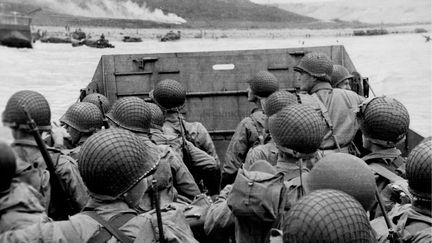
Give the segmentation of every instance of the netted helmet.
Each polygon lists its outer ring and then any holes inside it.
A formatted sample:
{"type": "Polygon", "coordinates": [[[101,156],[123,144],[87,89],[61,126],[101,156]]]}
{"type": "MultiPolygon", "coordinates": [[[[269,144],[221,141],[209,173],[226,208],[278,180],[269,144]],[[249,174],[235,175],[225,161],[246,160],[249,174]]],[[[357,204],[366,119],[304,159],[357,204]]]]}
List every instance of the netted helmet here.
{"type": "Polygon", "coordinates": [[[45,97],[41,94],[37,92],[28,90],[22,90],[24,91],[19,91],[12,95],[7,102],[6,107],[2,115],[2,120],[4,125],[12,128],[25,129],[29,129],[27,122],[28,120],[25,114],[23,109],[25,109],[30,115],[37,125],[39,130],[46,131],[51,130],[51,113],[49,104],[45,97]]]}
{"type": "Polygon", "coordinates": [[[90,192],[101,195],[111,196],[117,198],[128,191],[145,177],[154,172],[159,161],[157,154],[149,147],[136,135],[128,131],[122,129],[110,128],[96,133],[88,138],[81,147],[78,163],[79,163],[79,170],[85,184],[90,192]]]}
{"type": "Polygon", "coordinates": [[[261,71],[257,73],[256,73],[248,82],[252,91],[256,96],[261,97],[267,97],[276,91],[279,90],[279,83],[276,77],[271,73],[267,71],[261,71]]]}
{"type": "Polygon", "coordinates": [[[151,123],[158,126],[163,126],[164,120],[165,120],[163,112],[158,105],[157,105],[153,103],[146,103],[150,109],[151,113],[151,123]]]}
{"type": "Polygon", "coordinates": [[[330,78],[332,74],[333,68],[333,63],[328,56],[322,53],[313,52],[311,53],[307,53],[294,68],[295,71],[302,72],[306,73],[321,80],[325,81],[330,82],[330,78]]]}
{"type": "Polygon", "coordinates": [[[278,112],[285,107],[289,105],[298,104],[297,96],[287,91],[280,90],[282,91],[277,91],[272,94],[265,100],[264,109],[264,113],[269,117],[278,112]]]}
{"type": "Polygon", "coordinates": [[[166,109],[170,109],[180,107],[185,104],[186,96],[186,91],[182,84],[177,81],[169,79],[165,79],[158,83],[153,91],[153,96],[157,104],[166,109]]]}
{"type": "Polygon", "coordinates": [[[371,139],[371,141],[386,147],[393,147],[404,138],[408,130],[410,121],[408,111],[402,103],[393,98],[387,97],[376,97],[362,104],[360,113],[359,113],[361,128],[362,131],[365,136],[371,139]]]}
{"type": "Polygon", "coordinates": [[[13,178],[14,178],[16,170],[16,159],[15,154],[10,146],[5,143],[0,141],[0,193],[3,192],[7,191],[10,187],[13,178]]]}
{"type": "Polygon", "coordinates": [[[88,133],[93,132],[99,129],[103,126],[103,116],[101,110],[95,105],[91,103],[85,102],[78,102],[69,107],[65,114],[60,118],[60,122],[64,123],[80,132],[84,133],[88,133]]]}
{"type": "Polygon", "coordinates": [[[120,127],[135,132],[145,133],[149,132],[151,121],[151,112],[149,107],[144,100],[137,97],[126,97],[117,100],[113,105],[110,112],[106,115],[108,119],[120,127]]]}
{"type": "Polygon", "coordinates": [[[351,196],[343,192],[335,190],[319,190],[313,192],[299,200],[285,215],[286,221],[282,222],[283,238],[283,242],[292,242],[313,243],[317,242],[324,243],[331,243],[338,242],[342,243],[349,242],[354,243],[359,242],[363,243],[368,242],[376,242],[374,238],[373,231],[365,211],[359,203],[351,196]]]}
{"type": "Polygon", "coordinates": [[[327,155],[316,163],[305,179],[305,185],[308,191],[313,191],[323,189],[333,189],[342,191],[352,196],[361,203],[364,208],[367,212],[375,201],[375,196],[376,184],[374,175],[366,163],[361,159],[349,154],[343,153],[333,153],[327,155]]]}
{"type": "Polygon", "coordinates": [[[324,121],[316,110],[309,106],[300,104],[285,107],[279,112],[269,118],[269,127],[270,133],[274,139],[275,142],[278,146],[290,149],[302,153],[313,153],[319,148],[324,136],[325,125],[324,121]]]}
{"type": "Polygon", "coordinates": [[[432,170],[432,141],[431,140],[418,144],[412,151],[411,151],[407,159],[406,166],[406,176],[408,181],[409,189],[414,196],[420,199],[431,200],[432,170]]]}
{"type": "Polygon", "coordinates": [[[94,93],[86,95],[82,101],[83,102],[87,102],[96,105],[100,110],[102,106],[102,110],[105,114],[108,113],[111,107],[109,100],[104,95],[97,93],[94,93]],[[102,105],[99,103],[102,102],[102,105]]]}
{"type": "Polygon", "coordinates": [[[344,66],[340,65],[333,65],[333,70],[331,76],[331,83],[332,87],[337,87],[337,85],[346,80],[353,77],[353,75],[349,73],[349,72],[344,66]]]}

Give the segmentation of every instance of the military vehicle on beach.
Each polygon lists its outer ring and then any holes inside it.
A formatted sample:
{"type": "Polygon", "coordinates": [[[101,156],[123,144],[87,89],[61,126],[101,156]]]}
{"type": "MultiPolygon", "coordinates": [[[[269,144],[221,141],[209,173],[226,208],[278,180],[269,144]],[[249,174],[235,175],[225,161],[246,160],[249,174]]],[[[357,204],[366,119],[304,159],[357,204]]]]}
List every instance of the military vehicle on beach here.
{"type": "MultiPolygon", "coordinates": [[[[328,55],[334,63],[345,66],[349,72],[357,74],[351,84],[352,90],[365,97],[369,96],[369,86],[366,78],[361,78],[343,45],[307,47],[278,49],[198,52],[140,54],[110,55],[103,55],[88,86],[82,90],[82,95],[95,92],[103,94],[112,102],[120,98],[128,96],[137,96],[145,99],[149,99],[149,93],[162,79],[173,79],[182,83],[187,90],[187,98],[183,113],[188,121],[200,121],[208,130],[214,142],[220,159],[223,160],[225,152],[236,127],[240,120],[250,114],[253,104],[247,101],[247,81],[258,71],[267,70],[275,75],[280,82],[281,88],[293,92],[299,87],[293,68],[307,52],[322,52],[328,55]]],[[[410,129],[405,142],[399,146],[404,155],[424,138],[410,129]]]]}

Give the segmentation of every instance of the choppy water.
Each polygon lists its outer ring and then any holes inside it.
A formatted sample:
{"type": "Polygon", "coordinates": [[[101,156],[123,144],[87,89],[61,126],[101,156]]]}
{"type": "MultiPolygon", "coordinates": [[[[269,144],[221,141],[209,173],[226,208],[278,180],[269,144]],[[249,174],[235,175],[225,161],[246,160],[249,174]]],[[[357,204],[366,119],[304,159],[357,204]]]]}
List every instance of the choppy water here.
{"type": "MultiPolygon", "coordinates": [[[[402,35],[393,35],[366,37],[318,37],[301,40],[299,38],[285,39],[197,39],[183,40],[176,42],[159,42],[155,40],[146,40],[140,43],[134,43],[112,42],[116,47],[112,49],[98,49],[83,47],[74,48],[69,44],[54,44],[36,43],[34,49],[17,49],[0,46],[0,110],[3,110],[8,99],[14,92],[24,89],[30,89],[40,92],[46,96],[51,106],[54,121],[58,119],[71,104],[76,101],[80,89],[86,86],[92,77],[101,55],[114,54],[203,51],[256,49],[283,48],[305,46],[334,45],[344,45],[358,71],[363,75],[369,77],[374,92],[378,95],[385,95],[394,97],[403,102],[410,112],[411,120],[411,128],[424,136],[432,135],[432,43],[425,43],[424,38],[418,34],[406,34],[402,35]]],[[[11,137],[9,130],[4,127],[0,127],[0,139],[10,141],[11,137]]]]}

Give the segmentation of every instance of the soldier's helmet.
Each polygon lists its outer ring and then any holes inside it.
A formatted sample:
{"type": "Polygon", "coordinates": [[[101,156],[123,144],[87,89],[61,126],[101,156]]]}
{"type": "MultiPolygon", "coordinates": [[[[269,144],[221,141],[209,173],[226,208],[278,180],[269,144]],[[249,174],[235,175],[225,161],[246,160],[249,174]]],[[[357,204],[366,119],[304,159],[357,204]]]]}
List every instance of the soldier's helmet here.
{"type": "Polygon", "coordinates": [[[111,107],[111,105],[108,99],[104,95],[97,93],[91,93],[84,97],[85,98],[81,101],[91,103],[95,105],[96,105],[100,110],[102,106],[102,112],[103,110],[104,114],[108,113],[111,107]]]}
{"type": "Polygon", "coordinates": [[[150,109],[144,100],[137,97],[126,97],[117,100],[113,105],[110,112],[106,115],[108,119],[120,127],[134,132],[145,133],[149,132],[151,121],[151,113],[150,109]]]}
{"type": "Polygon", "coordinates": [[[333,65],[333,70],[331,76],[331,83],[332,87],[337,87],[337,85],[346,80],[353,77],[353,75],[349,73],[349,72],[344,66],[340,65],[333,65]]]}
{"type": "Polygon", "coordinates": [[[85,133],[90,133],[100,129],[103,125],[103,116],[101,110],[95,105],[91,103],[85,102],[78,102],[69,107],[65,114],[60,118],[60,122],[64,123],[80,132],[85,133]]]}
{"type": "Polygon", "coordinates": [[[295,71],[302,72],[306,73],[323,81],[330,82],[330,78],[332,74],[333,68],[333,63],[328,56],[322,53],[315,52],[311,52],[306,54],[294,68],[295,71]]]}
{"type": "Polygon", "coordinates": [[[49,104],[45,97],[41,94],[37,92],[28,90],[22,90],[24,91],[19,91],[12,95],[7,102],[6,107],[2,115],[2,120],[4,125],[12,128],[23,129],[29,129],[28,120],[25,114],[24,109],[28,112],[37,125],[39,130],[43,131],[47,131],[51,129],[51,113],[49,104]]]}
{"type": "Polygon", "coordinates": [[[11,147],[5,143],[0,141],[0,193],[2,192],[6,192],[10,187],[12,180],[14,177],[16,170],[16,158],[14,153],[11,147]]]}
{"type": "Polygon", "coordinates": [[[358,201],[349,195],[343,192],[335,190],[317,190],[299,200],[285,215],[286,220],[282,224],[284,242],[293,242],[312,243],[319,242],[323,243],[344,242],[376,242],[366,213],[358,201]]]}
{"type": "Polygon", "coordinates": [[[408,180],[409,190],[418,200],[422,200],[431,201],[432,169],[432,140],[430,140],[425,142],[421,143],[414,148],[409,155],[406,164],[406,176],[408,180]]]}
{"type": "Polygon", "coordinates": [[[96,133],[88,138],[83,144],[78,161],[79,165],[79,170],[85,184],[91,193],[117,198],[128,191],[144,178],[154,172],[159,162],[158,155],[150,152],[152,150],[146,145],[142,141],[138,136],[126,130],[114,128],[110,128],[96,133]]]}
{"type": "Polygon", "coordinates": [[[307,153],[305,154],[316,152],[320,145],[324,136],[324,131],[326,126],[323,120],[317,111],[309,106],[300,104],[285,107],[279,112],[269,118],[269,127],[270,133],[274,139],[275,143],[280,147],[287,148],[302,153],[307,153]]]}
{"type": "Polygon", "coordinates": [[[362,104],[360,110],[359,114],[361,129],[364,135],[369,138],[372,142],[385,147],[393,147],[400,141],[404,139],[409,127],[410,120],[408,112],[404,105],[400,102],[393,98],[387,97],[376,97],[362,104]]]}
{"type": "Polygon", "coordinates": [[[352,196],[361,203],[363,207],[367,212],[375,201],[376,184],[374,175],[366,163],[361,159],[349,154],[341,153],[333,153],[326,156],[316,163],[304,180],[304,184],[307,191],[313,191],[323,189],[333,189],[342,191],[352,196]]]}
{"type": "Polygon", "coordinates": [[[264,98],[267,97],[276,91],[279,90],[279,83],[276,77],[271,73],[267,71],[260,71],[254,75],[248,82],[252,91],[256,96],[264,98]]]}
{"type": "Polygon", "coordinates": [[[269,117],[275,114],[285,107],[289,105],[298,104],[297,96],[287,91],[281,90],[282,91],[277,91],[272,94],[266,98],[264,106],[264,113],[269,117]]]}
{"type": "Polygon", "coordinates": [[[171,109],[180,107],[184,105],[186,98],[186,91],[182,84],[177,81],[169,79],[165,79],[158,83],[153,91],[153,97],[156,103],[165,109],[171,109]]]}
{"type": "Polygon", "coordinates": [[[158,125],[156,126],[162,127],[165,119],[164,116],[163,112],[159,106],[153,103],[146,103],[150,109],[151,113],[151,124],[158,125]]]}

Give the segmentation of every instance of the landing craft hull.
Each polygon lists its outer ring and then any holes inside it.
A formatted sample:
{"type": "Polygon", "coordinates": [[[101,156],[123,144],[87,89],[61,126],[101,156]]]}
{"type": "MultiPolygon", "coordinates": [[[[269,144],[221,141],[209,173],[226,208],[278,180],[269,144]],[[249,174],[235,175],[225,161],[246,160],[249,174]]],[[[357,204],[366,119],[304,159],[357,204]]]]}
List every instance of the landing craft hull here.
{"type": "MultiPolygon", "coordinates": [[[[317,51],[325,53],[337,64],[343,65],[351,72],[357,71],[343,46],[324,46],[318,47],[257,50],[206,52],[172,53],[112,55],[102,55],[91,82],[85,90],[90,93],[95,92],[102,93],[112,102],[122,97],[129,96],[136,96],[146,99],[151,91],[161,79],[174,79],[182,83],[188,91],[185,112],[186,119],[190,121],[199,121],[205,125],[212,137],[218,152],[219,158],[223,159],[227,147],[237,125],[243,118],[249,115],[254,105],[247,101],[247,81],[258,71],[267,70],[273,73],[281,83],[281,88],[294,91],[298,86],[293,68],[307,52],[317,51]]],[[[405,154],[423,138],[411,130],[406,143],[401,147],[405,154]]],[[[365,95],[362,80],[357,80],[351,84],[354,90],[361,95],[365,95]]]]}
{"type": "Polygon", "coordinates": [[[6,15],[0,14],[0,44],[11,47],[26,48],[32,48],[32,38],[30,26],[31,21],[31,17],[12,15],[6,15]]]}

